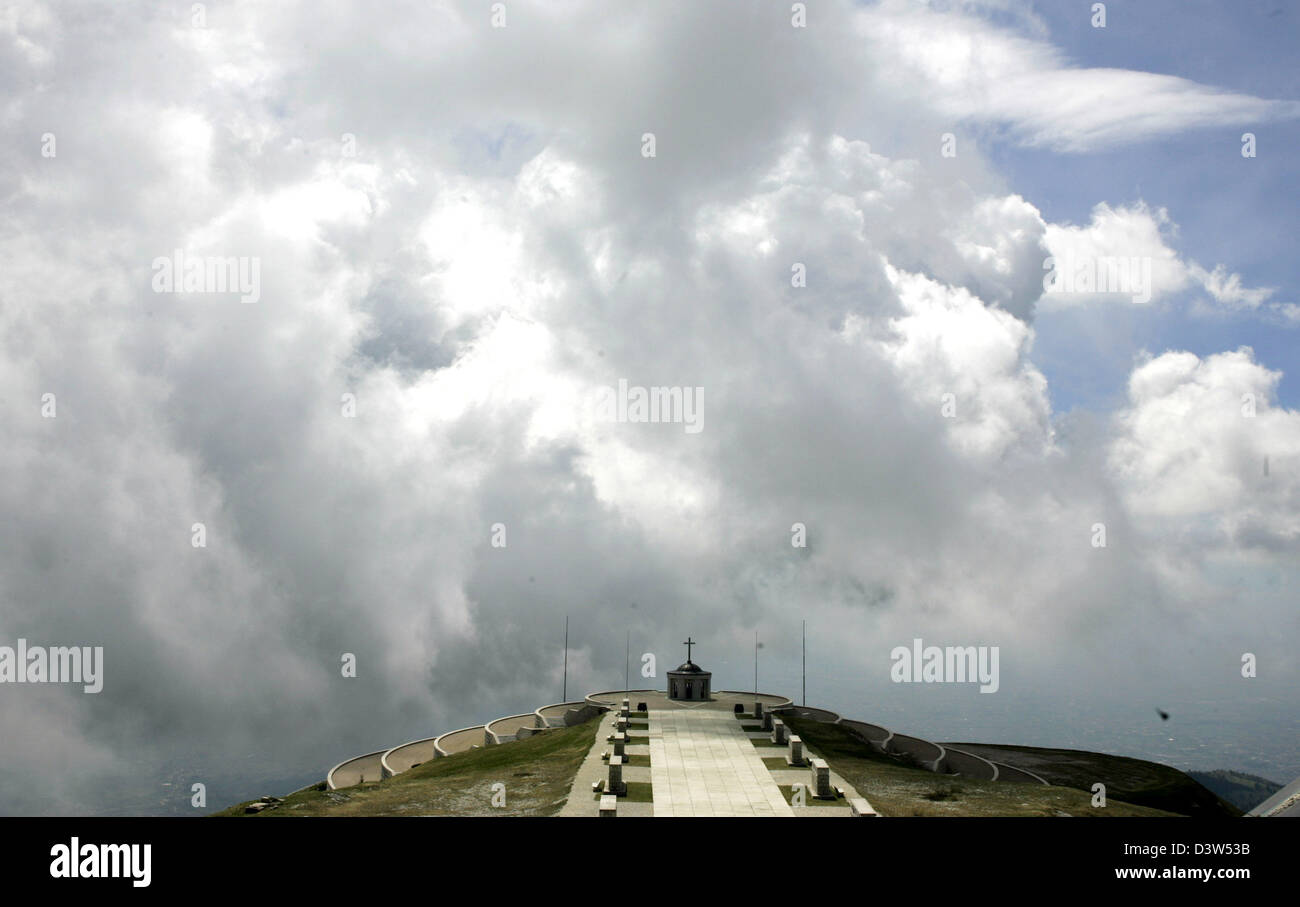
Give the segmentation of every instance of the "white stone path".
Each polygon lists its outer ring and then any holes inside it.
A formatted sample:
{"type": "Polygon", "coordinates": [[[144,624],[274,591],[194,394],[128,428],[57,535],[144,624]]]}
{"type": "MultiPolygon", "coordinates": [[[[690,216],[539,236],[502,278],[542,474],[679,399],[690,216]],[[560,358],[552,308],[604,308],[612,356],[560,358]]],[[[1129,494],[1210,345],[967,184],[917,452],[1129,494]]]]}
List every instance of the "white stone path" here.
{"type": "Polygon", "coordinates": [[[760,757],[782,751],[760,749],[753,745],[732,713],[717,709],[672,709],[649,711],[649,739],[654,815],[658,817],[711,816],[794,816],[793,811],[760,757]]]}

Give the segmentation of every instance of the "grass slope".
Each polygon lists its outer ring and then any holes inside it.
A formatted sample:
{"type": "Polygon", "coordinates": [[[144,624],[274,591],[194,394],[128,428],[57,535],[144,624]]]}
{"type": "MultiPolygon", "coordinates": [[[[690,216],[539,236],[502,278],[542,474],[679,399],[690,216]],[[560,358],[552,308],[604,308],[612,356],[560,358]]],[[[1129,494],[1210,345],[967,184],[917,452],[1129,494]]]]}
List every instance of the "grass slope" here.
{"type": "Polygon", "coordinates": [[[1221,770],[1207,771],[1187,771],[1188,775],[1220,797],[1243,811],[1248,811],[1259,805],[1281,789],[1283,785],[1257,775],[1231,770],[1221,770]]]}
{"type": "Polygon", "coordinates": [[[833,770],[855,787],[882,816],[1169,816],[1171,812],[1125,802],[1110,794],[1106,809],[1092,808],[1090,794],[1072,787],[978,780],[940,775],[915,767],[903,759],[877,753],[842,727],[782,715],[787,725],[804,740],[806,746],[827,760],[833,770]]]}
{"type": "MultiPolygon", "coordinates": [[[[442,815],[473,816],[546,816],[556,814],[566,801],[577,770],[593,744],[598,723],[592,722],[557,730],[510,743],[479,748],[444,758],[434,759],[384,781],[332,791],[322,790],[324,784],[288,795],[278,806],[249,816],[419,816],[442,815]],[[505,784],[505,806],[492,807],[494,783],[505,784]]],[[[244,817],[244,802],[214,815],[244,817]]]]}
{"type": "Polygon", "coordinates": [[[1052,784],[1090,791],[1093,783],[1105,783],[1107,800],[1119,800],[1188,816],[1223,818],[1240,816],[1242,811],[1184,773],[1166,765],[1132,758],[1081,751],[1006,745],[952,743],[954,747],[969,751],[988,759],[1027,769],[1039,775],[1052,784]]]}

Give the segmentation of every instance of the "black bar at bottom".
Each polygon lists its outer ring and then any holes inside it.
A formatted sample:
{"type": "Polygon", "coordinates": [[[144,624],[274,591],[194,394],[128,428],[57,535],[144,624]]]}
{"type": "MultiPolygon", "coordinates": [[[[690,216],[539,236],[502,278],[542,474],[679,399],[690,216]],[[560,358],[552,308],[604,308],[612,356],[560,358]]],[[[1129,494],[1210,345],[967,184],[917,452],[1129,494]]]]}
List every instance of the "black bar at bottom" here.
{"type": "Polygon", "coordinates": [[[1032,819],[890,818],[845,820],[639,819],[443,818],[291,819],[261,817],[246,819],[17,818],[0,820],[6,844],[0,850],[0,877],[7,892],[32,888],[190,894],[201,891],[339,896],[346,892],[383,896],[409,886],[435,900],[442,895],[530,898],[559,883],[574,896],[597,896],[611,884],[624,895],[668,893],[691,877],[691,891],[760,892],[749,885],[773,883],[797,892],[802,885],[864,886],[863,892],[972,893],[1032,893],[1038,884],[1179,891],[1193,885],[1224,894],[1261,882],[1291,884],[1296,827],[1275,819],[1244,819],[1216,822],[1181,819],[1032,819]],[[123,851],[115,848],[120,878],[55,878],[51,870],[68,875],[68,859],[58,862],[75,838],[80,855],[93,854],[89,870],[103,851],[86,845],[149,844],[149,884],[143,887],[143,866],[123,866],[123,851]]]}

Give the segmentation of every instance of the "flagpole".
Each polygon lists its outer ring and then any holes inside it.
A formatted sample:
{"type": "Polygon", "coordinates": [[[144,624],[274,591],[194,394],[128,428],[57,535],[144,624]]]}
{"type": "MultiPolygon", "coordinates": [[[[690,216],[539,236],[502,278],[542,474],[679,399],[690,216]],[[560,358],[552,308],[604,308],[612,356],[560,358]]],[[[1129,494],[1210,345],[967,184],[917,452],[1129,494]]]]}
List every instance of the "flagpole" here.
{"type": "Polygon", "coordinates": [[[803,622],[803,662],[802,683],[801,704],[806,707],[806,618],[803,622]]]}
{"type": "Polygon", "coordinates": [[[562,695],[561,702],[567,702],[567,662],[568,640],[568,626],[569,620],[566,614],[565,623],[564,650],[564,666],[562,695]]]}

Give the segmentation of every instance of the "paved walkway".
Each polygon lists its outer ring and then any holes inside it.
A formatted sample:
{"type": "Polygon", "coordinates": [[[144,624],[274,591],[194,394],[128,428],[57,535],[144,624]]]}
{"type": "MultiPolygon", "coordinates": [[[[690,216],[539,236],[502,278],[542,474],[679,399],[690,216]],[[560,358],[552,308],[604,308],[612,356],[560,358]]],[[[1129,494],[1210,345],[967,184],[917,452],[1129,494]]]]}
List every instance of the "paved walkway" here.
{"type": "Polygon", "coordinates": [[[649,740],[655,816],[673,817],[694,816],[794,816],[793,812],[761,758],[761,751],[752,745],[733,714],[713,709],[681,710],[651,710],[649,714],[649,740]]]}
{"type": "MultiPolygon", "coordinates": [[[[849,816],[847,798],[830,803],[808,797],[804,807],[791,808],[778,785],[809,784],[809,770],[778,765],[768,768],[761,759],[782,756],[785,748],[753,746],[752,740],[768,738],[754,723],[737,721],[732,713],[701,705],[649,711],[649,741],[627,745],[627,755],[650,755],[651,767],[629,766],[624,768],[625,781],[650,781],[653,786],[653,803],[618,801],[618,816],[691,816],[816,817],[849,816]]],[[[613,733],[617,714],[611,711],[593,721],[593,744],[577,773],[561,816],[597,816],[599,800],[592,794],[591,783],[607,778],[607,766],[600,755],[613,749],[607,738],[613,733]]],[[[832,771],[831,782],[845,789],[846,798],[860,796],[841,776],[832,771]]],[[[805,746],[805,755],[815,755],[805,746]]]]}

